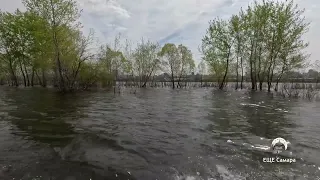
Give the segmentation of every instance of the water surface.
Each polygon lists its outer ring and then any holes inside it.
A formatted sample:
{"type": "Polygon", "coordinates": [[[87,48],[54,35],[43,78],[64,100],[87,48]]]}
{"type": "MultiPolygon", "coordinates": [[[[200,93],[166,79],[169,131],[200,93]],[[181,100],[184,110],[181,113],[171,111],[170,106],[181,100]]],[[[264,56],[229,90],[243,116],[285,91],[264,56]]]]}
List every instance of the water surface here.
{"type": "Polygon", "coordinates": [[[278,98],[264,92],[223,92],[205,88],[201,89],[183,89],[173,90],[164,88],[139,90],[136,94],[131,94],[129,89],[117,95],[107,92],[90,92],[62,95],[48,89],[26,88],[17,89],[0,87],[0,165],[0,179],[35,179],[80,180],[99,179],[178,180],[182,179],[195,180],[199,179],[224,180],[251,179],[249,180],[304,179],[314,180],[320,177],[320,103],[301,100],[278,98]],[[269,146],[271,140],[278,137],[283,137],[291,142],[290,157],[298,159],[296,163],[263,163],[262,158],[274,155],[256,147],[269,146]]]}

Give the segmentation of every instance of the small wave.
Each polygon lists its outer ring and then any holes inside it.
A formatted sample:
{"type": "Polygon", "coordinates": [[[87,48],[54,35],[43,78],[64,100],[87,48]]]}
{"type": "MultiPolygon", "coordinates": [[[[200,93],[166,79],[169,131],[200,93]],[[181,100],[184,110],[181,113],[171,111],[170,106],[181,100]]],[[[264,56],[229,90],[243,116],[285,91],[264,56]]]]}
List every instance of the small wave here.
{"type": "Polygon", "coordinates": [[[270,151],[270,146],[262,145],[259,144],[252,147],[258,150],[266,151],[270,151]]]}
{"type": "Polygon", "coordinates": [[[263,145],[259,144],[254,144],[254,145],[247,143],[237,143],[231,140],[227,140],[227,143],[236,145],[243,146],[249,149],[252,149],[260,151],[264,151],[269,152],[270,150],[270,146],[263,145]]]}
{"type": "Polygon", "coordinates": [[[287,113],[290,111],[284,109],[278,108],[277,108],[273,110],[278,111],[284,112],[287,113]]]}
{"type": "Polygon", "coordinates": [[[203,179],[198,177],[192,176],[190,176],[186,175],[188,176],[177,176],[173,179],[178,180],[203,180],[203,179]]]}
{"type": "Polygon", "coordinates": [[[249,104],[245,103],[240,103],[240,105],[245,106],[257,107],[268,108],[267,106],[260,105],[260,103],[258,104],[253,104],[247,103],[249,104]]]}
{"type": "Polygon", "coordinates": [[[247,178],[235,173],[230,171],[223,165],[216,165],[216,167],[214,171],[211,171],[210,169],[209,176],[204,177],[198,172],[193,173],[183,174],[176,172],[173,179],[176,180],[219,180],[244,180],[247,178]]]}
{"type": "Polygon", "coordinates": [[[244,103],[240,103],[240,105],[245,106],[261,106],[257,104],[250,104],[244,103]]]}
{"type": "Polygon", "coordinates": [[[231,140],[227,140],[227,143],[235,143],[231,140]]]}
{"type": "Polygon", "coordinates": [[[245,180],[246,178],[237,174],[231,173],[225,166],[221,165],[216,165],[216,168],[218,173],[221,179],[222,178],[224,180],[245,180]]]}

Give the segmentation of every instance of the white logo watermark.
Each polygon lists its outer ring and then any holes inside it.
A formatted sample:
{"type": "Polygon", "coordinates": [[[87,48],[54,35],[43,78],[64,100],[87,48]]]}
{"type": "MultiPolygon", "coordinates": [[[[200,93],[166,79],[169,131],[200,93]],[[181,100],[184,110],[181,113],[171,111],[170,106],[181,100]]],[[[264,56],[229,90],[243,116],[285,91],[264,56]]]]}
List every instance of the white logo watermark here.
{"type": "MultiPolygon", "coordinates": [[[[288,149],[288,145],[290,145],[290,142],[285,140],[285,139],[280,137],[275,139],[274,139],[271,144],[270,150],[272,150],[273,154],[280,154],[282,152],[286,151],[288,149]]],[[[296,161],[296,159],[294,158],[282,158],[277,156],[275,157],[267,157],[263,158],[263,162],[268,163],[295,163],[296,161]]]]}
{"type": "Polygon", "coordinates": [[[280,137],[275,139],[274,139],[271,144],[271,147],[274,153],[278,154],[282,152],[283,151],[287,150],[289,142],[288,142],[284,139],[280,137]]]}
{"type": "Polygon", "coordinates": [[[296,161],[296,159],[294,158],[288,158],[272,157],[265,157],[264,159],[263,157],[263,162],[266,163],[295,163],[296,161]]]}

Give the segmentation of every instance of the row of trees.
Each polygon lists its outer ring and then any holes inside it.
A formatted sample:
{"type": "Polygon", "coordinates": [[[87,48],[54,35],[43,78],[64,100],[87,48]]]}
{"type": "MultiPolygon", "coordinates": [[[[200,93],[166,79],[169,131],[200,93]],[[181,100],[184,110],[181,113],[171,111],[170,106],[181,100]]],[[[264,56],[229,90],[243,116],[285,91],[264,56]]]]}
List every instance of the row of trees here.
{"type": "Polygon", "coordinates": [[[156,74],[163,73],[169,74],[172,87],[182,87],[181,82],[186,76],[197,70],[201,76],[207,72],[207,66],[209,72],[219,84],[219,88],[223,89],[231,78],[236,80],[236,89],[243,88],[243,83],[247,74],[250,74],[252,89],[261,89],[266,82],[270,92],[273,83],[276,91],[279,83],[284,76],[296,69],[306,67],[308,55],[303,50],[309,45],[301,39],[303,35],[308,29],[309,23],[306,23],[302,11],[291,1],[282,2],[264,1],[260,3],[256,2],[245,10],[241,10],[238,15],[233,15],[228,21],[217,18],[210,22],[206,34],[202,40],[202,44],[200,50],[203,54],[203,59],[196,68],[191,51],[183,45],[166,44],[161,47],[158,43],[143,39],[135,45],[127,40],[123,42],[118,35],[112,44],[101,45],[97,52],[91,49],[94,45],[94,35],[91,31],[87,37],[82,32],[82,26],[78,21],[81,14],[75,0],[22,0],[27,10],[23,12],[17,10],[13,13],[5,12],[0,12],[0,81],[5,82],[13,86],[18,86],[22,83],[26,86],[40,85],[46,87],[48,83],[53,85],[61,91],[71,91],[81,88],[86,88],[100,84],[104,86],[114,86],[119,76],[125,76],[138,86],[146,87],[148,81],[153,81],[156,74]]]}
{"type": "Polygon", "coordinates": [[[160,71],[170,74],[173,88],[180,86],[180,82],[183,77],[193,71],[195,66],[191,51],[186,47],[182,45],[166,44],[162,47],[157,43],[142,39],[133,49],[132,43],[126,41],[125,45],[120,43],[120,36],[116,37],[113,45],[104,45],[100,47],[98,52],[93,52],[90,48],[93,44],[93,32],[86,36],[83,35],[81,25],[78,20],[80,16],[81,12],[77,7],[76,1],[72,0],[22,0],[27,10],[24,12],[17,10],[13,13],[5,12],[0,12],[0,79],[7,82],[13,86],[19,86],[21,81],[26,86],[32,86],[36,84],[46,87],[48,82],[52,84],[61,91],[72,91],[79,88],[86,88],[99,83],[105,86],[111,86],[115,84],[119,75],[126,75],[134,80],[141,87],[146,87],[147,82],[151,80],[154,74],[160,71]]]}
{"type": "Polygon", "coordinates": [[[40,1],[34,0],[24,0],[23,2],[27,9],[26,13],[17,10],[13,13],[5,12],[1,12],[0,17],[0,56],[1,75],[5,77],[9,77],[9,83],[14,86],[19,86],[19,77],[22,77],[25,86],[33,86],[36,78],[43,87],[47,86],[47,76],[52,77],[57,87],[62,91],[74,88],[79,72],[84,61],[88,60],[92,56],[86,52],[90,38],[84,37],[80,30],[80,25],[77,21],[80,13],[74,1],[46,0],[40,1]]]}
{"type": "Polygon", "coordinates": [[[224,88],[229,76],[236,76],[236,88],[243,88],[244,76],[246,72],[250,73],[252,90],[262,89],[263,83],[267,82],[268,91],[271,90],[273,82],[275,81],[274,90],[278,91],[278,84],[284,73],[304,67],[306,67],[309,55],[304,53],[304,50],[309,44],[302,40],[302,36],[307,32],[309,24],[305,20],[303,16],[304,10],[300,10],[292,1],[276,2],[269,0],[265,0],[261,3],[255,2],[245,10],[241,9],[238,15],[233,15],[229,20],[224,20],[217,18],[210,22],[206,34],[202,40],[202,45],[200,49],[203,54],[203,58],[207,63],[210,70],[217,78],[220,90],[224,88]]]}
{"type": "Polygon", "coordinates": [[[181,44],[177,46],[174,44],[168,43],[161,47],[158,43],[152,42],[148,40],[141,39],[134,49],[132,49],[132,43],[127,40],[124,45],[120,45],[120,35],[115,40],[113,47],[109,45],[101,46],[98,55],[98,64],[100,68],[102,68],[101,72],[107,72],[112,75],[112,78],[104,82],[111,82],[111,80],[115,81],[109,85],[113,84],[118,79],[119,75],[125,76],[133,82],[137,83],[141,87],[146,87],[148,81],[153,81],[156,74],[162,73],[166,73],[170,75],[170,80],[172,83],[172,88],[181,87],[180,81],[187,75],[194,71],[195,65],[191,51],[185,46],[181,44]]]}

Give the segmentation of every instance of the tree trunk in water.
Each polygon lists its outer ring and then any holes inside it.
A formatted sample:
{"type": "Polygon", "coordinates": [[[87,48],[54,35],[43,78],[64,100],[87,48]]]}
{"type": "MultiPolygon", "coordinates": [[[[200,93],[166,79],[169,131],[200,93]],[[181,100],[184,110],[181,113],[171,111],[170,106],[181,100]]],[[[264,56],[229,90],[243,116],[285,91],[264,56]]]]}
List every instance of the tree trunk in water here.
{"type": "Polygon", "coordinates": [[[227,73],[225,73],[222,81],[219,86],[219,89],[222,90],[224,88],[225,80],[227,73]]]}
{"type": "MultiPolygon", "coordinates": [[[[237,57],[236,64],[237,62],[236,69],[236,86],[235,88],[237,91],[238,87],[238,83],[239,75],[238,68],[239,70],[239,65],[238,54],[237,57]]],[[[239,50],[238,51],[239,53],[239,50]]]]}
{"type": "Polygon", "coordinates": [[[24,70],[26,75],[27,86],[30,86],[30,81],[29,77],[28,72],[25,65],[22,66],[24,66],[24,70]]]}
{"type": "Polygon", "coordinates": [[[27,86],[26,77],[22,68],[22,64],[20,61],[20,70],[23,76],[24,86],[26,87],[27,86]]]}
{"type": "MultiPolygon", "coordinates": [[[[255,59],[253,62],[255,63],[253,63],[254,65],[254,81],[255,87],[254,85],[254,90],[257,90],[258,86],[257,85],[257,64],[255,59]]],[[[254,49],[254,58],[256,59],[257,57],[257,42],[254,49]]]]}
{"type": "Polygon", "coordinates": [[[61,53],[57,52],[56,63],[57,68],[56,71],[57,71],[56,73],[57,77],[56,78],[58,81],[58,86],[60,91],[64,92],[66,91],[65,84],[62,72],[62,68],[60,59],[59,55],[60,56],[59,54],[61,53]]]}
{"type": "Polygon", "coordinates": [[[47,87],[47,82],[45,74],[45,72],[46,71],[42,70],[42,87],[47,87]]]}
{"type": "Polygon", "coordinates": [[[35,73],[38,79],[40,85],[43,87],[43,83],[36,70],[35,73]]]}
{"type": "Polygon", "coordinates": [[[31,77],[31,85],[33,88],[34,84],[34,76],[35,70],[33,69],[31,77]]]}
{"type": "Polygon", "coordinates": [[[11,77],[12,85],[18,87],[19,86],[18,79],[15,74],[13,70],[11,70],[12,72],[11,73],[11,77]]]}
{"type": "MultiPolygon", "coordinates": [[[[268,74],[267,76],[268,80],[267,78],[268,83],[267,81],[268,87],[268,92],[270,92],[271,91],[272,79],[274,67],[271,66],[274,66],[274,62],[276,58],[276,56],[274,54],[274,48],[276,47],[272,46],[271,50],[270,59],[270,64],[268,68],[268,74]],[[272,71],[271,69],[272,67],[272,71]]],[[[272,38],[272,42],[274,42],[275,36],[275,32],[273,32],[272,38]]]]}
{"type": "Polygon", "coordinates": [[[182,85],[180,84],[181,80],[181,74],[177,82],[178,83],[177,88],[180,87],[178,88],[182,88],[182,85]]]}
{"type": "Polygon", "coordinates": [[[257,75],[259,84],[259,88],[261,92],[262,90],[262,82],[263,84],[262,80],[263,82],[262,78],[264,78],[263,75],[264,77],[264,72],[262,76],[261,75],[261,53],[262,49],[260,46],[259,51],[258,66],[258,71],[257,75]]]}
{"type": "Polygon", "coordinates": [[[271,74],[271,68],[272,64],[271,63],[268,69],[268,74],[267,78],[268,82],[267,80],[268,90],[269,93],[271,90],[271,80],[270,76],[271,78],[270,72],[271,74]]]}
{"type": "Polygon", "coordinates": [[[241,82],[240,87],[241,85],[241,89],[243,89],[244,73],[243,66],[243,59],[242,56],[240,60],[241,62],[241,82]]]}
{"type": "Polygon", "coordinates": [[[255,87],[255,85],[253,71],[253,59],[252,61],[254,50],[254,43],[252,39],[251,41],[250,55],[249,59],[250,65],[250,73],[252,87],[251,88],[253,91],[255,87]]]}
{"type": "MultiPolygon", "coordinates": [[[[147,83],[149,80],[153,72],[153,67],[151,71],[145,78],[145,81],[142,87],[146,87],[147,83]]],[[[154,80],[152,80],[151,85],[153,81],[154,80]]]]}
{"type": "Polygon", "coordinates": [[[15,74],[12,74],[11,81],[12,79],[12,85],[18,87],[19,85],[18,80],[15,74]]]}
{"type": "Polygon", "coordinates": [[[238,68],[237,70],[236,81],[236,86],[235,88],[237,91],[238,87],[238,77],[239,79],[238,68]]]}
{"type": "Polygon", "coordinates": [[[271,87],[272,83],[270,82],[268,82],[268,92],[271,92],[271,87]]]}
{"type": "Polygon", "coordinates": [[[227,62],[225,71],[223,79],[219,87],[220,90],[222,90],[224,86],[226,79],[229,67],[229,58],[231,50],[231,47],[229,47],[229,50],[227,56],[227,62]]]}
{"type": "Polygon", "coordinates": [[[143,73],[140,73],[139,78],[138,86],[141,87],[142,87],[142,82],[143,76],[141,74],[143,73]]]}
{"type": "Polygon", "coordinates": [[[277,79],[276,84],[274,89],[277,93],[278,90],[278,86],[279,82],[280,81],[282,77],[283,72],[283,70],[277,79]]]}
{"type": "Polygon", "coordinates": [[[18,79],[15,73],[12,62],[13,61],[9,60],[9,65],[11,76],[12,86],[14,86],[18,87],[19,86],[18,79]]]}
{"type": "Polygon", "coordinates": [[[278,90],[278,83],[280,82],[277,81],[274,89],[276,93],[278,90]]]}
{"type": "Polygon", "coordinates": [[[147,82],[146,80],[141,87],[144,88],[146,88],[147,82]]]}
{"type": "Polygon", "coordinates": [[[258,85],[256,79],[255,81],[255,90],[259,89],[258,88],[258,85]]]}
{"type": "Polygon", "coordinates": [[[260,81],[259,84],[259,88],[261,92],[263,87],[263,82],[260,81]]]}
{"type": "Polygon", "coordinates": [[[117,68],[114,75],[113,86],[116,87],[117,85],[118,75],[118,71],[117,68]]]}
{"type": "MultiPolygon", "coordinates": [[[[268,82],[268,92],[271,92],[272,80],[272,76],[274,75],[270,75],[268,79],[269,79],[268,82]]],[[[273,74],[272,71],[271,74],[273,74]]]]}
{"type": "MultiPolygon", "coordinates": [[[[251,89],[254,90],[255,88],[255,84],[253,72],[253,63],[251,58],[253,57],[251,57],[250,60],[250,70],[251,82],[252,86],[251,89]]],[[[251,56],[252,56],[253,55],[249,55],[251,56]]]]}
{"type": "Polygon", "coordinates": [[[175,89],[175,84],[174,75],[172,71],[171,73],[173,74],[171,74],[172,88],[175,89]]]}
{"type": "Polygon", "coordinates": [[[268,84],[268,92],[271,92],[271,87],[274,73],[274,69],[275,65],[274,63],[275,63],[274,61],[271,73],[268,84]]]}

